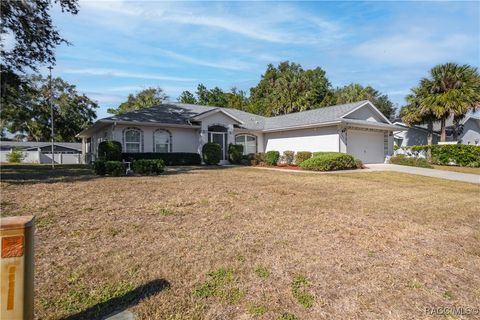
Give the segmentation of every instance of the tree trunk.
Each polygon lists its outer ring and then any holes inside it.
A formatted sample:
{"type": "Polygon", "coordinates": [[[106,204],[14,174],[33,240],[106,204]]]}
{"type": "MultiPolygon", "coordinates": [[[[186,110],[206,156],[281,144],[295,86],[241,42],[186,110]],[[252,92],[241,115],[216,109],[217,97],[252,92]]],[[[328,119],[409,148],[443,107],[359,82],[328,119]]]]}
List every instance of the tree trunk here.
{"type": "Polygon", "coordinates": [[[444,117],[442,117],[440,121],[441,121],[441,132],[440,141],[442,142],[446,142],[446,118],[444,117]]]}
{"type": "Polygon", "coordinates": [[[432,145],[433,143],[433,122],[431,121],[430,120],[427,124],[427,131],[428,129],[427,138],[427,143],[428,145],[432,145]]]}

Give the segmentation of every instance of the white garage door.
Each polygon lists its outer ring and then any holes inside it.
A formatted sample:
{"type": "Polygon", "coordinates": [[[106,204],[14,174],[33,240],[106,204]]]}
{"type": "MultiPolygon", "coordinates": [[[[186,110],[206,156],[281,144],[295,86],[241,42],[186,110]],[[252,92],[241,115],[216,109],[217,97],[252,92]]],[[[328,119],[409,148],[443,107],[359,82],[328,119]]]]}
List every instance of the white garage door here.
{"type": "Polygon", "coordinates": [[[347,132],[347,152],[355,157],[365,163],[384,163],[384,132],[377,132],[357,130],[350,130],[350,128],[347,132]]]}

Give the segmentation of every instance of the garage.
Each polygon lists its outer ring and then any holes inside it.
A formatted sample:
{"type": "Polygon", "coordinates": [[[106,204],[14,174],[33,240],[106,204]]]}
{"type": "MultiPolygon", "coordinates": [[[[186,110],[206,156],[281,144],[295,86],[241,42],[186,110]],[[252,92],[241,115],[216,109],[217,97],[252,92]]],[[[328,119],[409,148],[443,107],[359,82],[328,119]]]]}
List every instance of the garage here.
{"type": "Polygon", "coordinates": [[[383,163],[385,157],[384,148],[385,144],[384,139],[384,132],[380,131],[374,131],[360,130],[348,129],[347,134],[347,153],[352,155],[356,158],[359,159],[364,163],[383,163]]]}

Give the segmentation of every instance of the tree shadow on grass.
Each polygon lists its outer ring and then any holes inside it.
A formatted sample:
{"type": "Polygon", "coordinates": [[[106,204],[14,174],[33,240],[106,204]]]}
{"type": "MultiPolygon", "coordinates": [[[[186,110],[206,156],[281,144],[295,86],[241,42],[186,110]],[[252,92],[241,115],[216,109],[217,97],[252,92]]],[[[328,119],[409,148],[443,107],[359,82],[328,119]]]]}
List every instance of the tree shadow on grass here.
{"type": "Polygon", "coordinates": [[[48,165],[24,164],[13,165],[6,164],[1,164],[1,181],[13,184],[24,184],[47,183],[68,182],[83,181],[97,178],[94,174],[90,166],[84,165],[56,165],[54,170],[48,165]]]}
{"type": "Polygon", "coordinates": [[[115,312],[119,312],[125,310],[138,304],[141,300],[149,298],[170,287],[170,283],[163,279],[156,279],[138,287],[120,296],[101,303],[99,303],[73,315],[63,318],[65,320],[101,319],[103,319],[107,316],[115,312]]]}

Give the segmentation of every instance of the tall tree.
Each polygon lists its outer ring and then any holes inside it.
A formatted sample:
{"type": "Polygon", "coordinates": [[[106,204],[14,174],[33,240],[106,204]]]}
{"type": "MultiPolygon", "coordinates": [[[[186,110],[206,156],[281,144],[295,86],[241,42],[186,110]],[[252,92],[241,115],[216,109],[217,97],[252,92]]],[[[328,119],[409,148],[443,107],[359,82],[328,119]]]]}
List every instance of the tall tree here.
{"type": "Polygon", "coordinates": [[[152,107],[162,103],[168,100],[168,96],[164,93],[163,89],[159,87],[155,88],[151,87],[143,90],[139,92],[134,95],[130,94],[125,102],[121,103],[118,108],[111,108],[107,109],[107,112],[113,114],[121,114],[123,113],[152,107]]]}
{"type": "Polygon", "coordinates": [[[197,98],[196,100],[195,95],[187,90],[181,93],[177,100],[179,102],[187,104],[196,104],[197,102],[197,98]]]}
{"type": "Polygon", "coordinates": [[[389,99],[387,95],[381,93],[370,86],[365,87],[359,84],[353,83],[346,86],[334,89],[327,99],[325,99],[322,105],[332,105],[348,103],[354,102],[362,100],[370,100],[388,119],[392,118],[395,112],[395,108],[393,104],[389,99]]]}
{"type": "Polygon", "coordinates": [[[61,0],[57,1],[47,0],[2,0],[0,3],[0,15],[2,23],[0,25],[0,49],[2,65],[2,70],[15,72],[19,71],[22,72],[28,69],[37,71],[38,64],[52,64],[55,62],[54,49],[62,43],[69,43],[61,37],[57,29],[53,24],[50,11],[54,3],[59,4],[62,11],[74,14],[78,13],[78,0],[61,0]],[[5,45],[8,38],[12,45],[5,45]]]}
{"type": "Polygon", "coordinates": [[[427,124],[427,144],[433,144],[433,124],[436,119],[435,115],[427,108],[423,108],[422,104],[422,100],[428,92],[425,91],[424,88],[418,87],[412,89],[410,94],[405,97],[407,104],[401,108],[400,112],[400,116],[403,122],[409,126],[427,124]]]}
{"type": "Polygon", "coordinates": [[[434,116],[441,123],[441,130],[440,139],[442,142],[446,141],[446,121],[449,117],[453,117],[457,122],[468,112],[480,108],[480,76],[476,68],[466,65],[459,65],[455,63],[447,63],[438,65],[431,69],[429,78],[423,78],[417,87],[412,89],[413,95],[417,105],[415,109],[407,109],[404,113],[404,117],[412,116],[411,112],[419,112],[422,121],[426,117],[434,116]],[[409,110],[413,111],[407,112],[409,110]]]}
{"type": "Polygon", "coordinates": [[[0,115],[4,122],[4,126],[12,133],[15,133],[20,136],[23,135],[29,140],[40,141],[46,141],[51,139],[51,134],[50,127],[51,123],[49,97],[51,96],[54,113],[55,135],[55,140],[70,142],[76,141],[75,135],[92,124],[96,116],[95,109],[99,106],[86,96],[77,92],[76,87],[59,78],[52,79],[52,91],[50,92],[49,79],[41,76],[30,76],[19,86],[19,90],[15,90],[15,96],[10,98],[2,107],[0,115]]]}
{"type": "Polygon", "coordinates": [[[310,70],[304,70],[299,64],[291,63],[286,61],[280,63],[277,68],[270,64],[256,87],[251,88],[250,93],[250,109],[255,113],[267,116],[277,115],[307,110],[320,107],[322,102],[327,95],[330,87],[330,84],[325,75],[325,71],[318,67],[310,70]]]}

